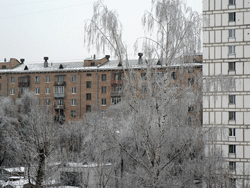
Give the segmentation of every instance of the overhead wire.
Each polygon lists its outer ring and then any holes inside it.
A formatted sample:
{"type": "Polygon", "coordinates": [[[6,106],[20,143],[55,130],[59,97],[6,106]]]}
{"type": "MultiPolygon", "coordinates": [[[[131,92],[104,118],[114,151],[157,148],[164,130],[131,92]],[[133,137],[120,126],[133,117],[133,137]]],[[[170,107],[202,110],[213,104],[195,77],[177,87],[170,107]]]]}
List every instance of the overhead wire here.
{"type": "Polygon", "coordinates": [[[4,19],[18,17],[32,15],[40,13],[48,12],[53,11],[64,9],[75,7],[83,5],[88,4],[94,3],[94,1],[91,2],[83,3],[75,5],[74,5],[63,7],[53,9],[40,11],[23,14],[10,16],[0,18],[1,20],[4,19]]]}

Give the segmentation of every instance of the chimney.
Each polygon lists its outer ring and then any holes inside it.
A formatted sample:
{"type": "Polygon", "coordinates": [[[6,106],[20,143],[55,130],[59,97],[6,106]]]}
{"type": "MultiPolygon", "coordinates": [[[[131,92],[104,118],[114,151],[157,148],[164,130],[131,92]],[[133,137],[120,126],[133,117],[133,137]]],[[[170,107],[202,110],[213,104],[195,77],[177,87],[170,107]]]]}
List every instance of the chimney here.
{"type": "Polygon", "coordinates": [[[105,57],[109,62],[110,55],[105,55],[105,57]]]}
{"type": "Polygon", "coordinates": [[[94,53],[93,58],[94,59],[96,59],[96,55],[94,53]]]}
{"type": "Polygon", "coordinates": [[[138,60],[138,64],[142,64],[143,63],[142,60],[143,53],[138,53],[139,59],[138,60]]]}
{"type": "Polygon", "coordinates": [[[21,58],[23,59],[20,59],[21,64],[23,64],[25,60],[26,59],[21,58]]]}
{"type": "Polygon", "coordinates": [[[6,62],[6,58],[4,58],[4,62],[6,62]]]}
{"type": "Polygon", "coordinates": [[[48,67],[48,61],[47,63],[48,57],[44,57],[44,61],[45,59],[44,63],[44,67],[48,67]]]}

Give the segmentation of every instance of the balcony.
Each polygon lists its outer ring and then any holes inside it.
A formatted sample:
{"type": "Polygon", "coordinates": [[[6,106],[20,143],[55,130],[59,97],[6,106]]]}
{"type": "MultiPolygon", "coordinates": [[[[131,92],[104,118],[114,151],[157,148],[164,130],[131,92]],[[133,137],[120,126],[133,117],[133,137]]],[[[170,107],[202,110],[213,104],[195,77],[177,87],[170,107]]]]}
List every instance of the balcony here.
{"type": "Polygon", "coordinates": [[[65,98],[66,97],[66,93],[55,93],[53,94],[54,98],[58,99],[56,98],[65,98]]]}
{"type": "Polygon", "coordinates": [[[18,80],[18,87],[29,87],[30,85],[30,76],[21,76],[23,77],[19,77],[18,80]]]}
{"type": "Polygon", "coordinates": [[[60,111],[65,109],[65,105],[54,105],[55,107],[53,108],[57,111],[60,111]]]}
{"type": "Polygon", "coordinates": [[[58,82],[60,81],[56,81],[54,84],[54,86],[66,86],[66,82],[64,81],[58,82]]]}

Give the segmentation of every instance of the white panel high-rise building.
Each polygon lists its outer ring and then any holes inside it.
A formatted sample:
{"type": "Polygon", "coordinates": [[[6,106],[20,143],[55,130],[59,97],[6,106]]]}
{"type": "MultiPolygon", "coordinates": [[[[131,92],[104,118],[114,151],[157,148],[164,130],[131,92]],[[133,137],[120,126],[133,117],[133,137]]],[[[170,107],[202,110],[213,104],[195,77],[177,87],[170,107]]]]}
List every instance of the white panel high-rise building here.
{"type": "Polygon", "coordinates": [[[217,75],[222,75],[226,78],[232,79],[230,92],[220,88],[222,87],[215,88],[211,86],[209,92],[205,93],[203,99],[203,126],[206,127],[214,126],[223,130],[218,132],[215,142],[216,146],[222,150],[227,162],[228,168],[230,169],[231,181],[237,187],[245,187],[250,185],[250,0],[203,0],[203,16],[204,20],[203,31],[203,71],[204,79],[208,78],[212,78],[217,75]]]}

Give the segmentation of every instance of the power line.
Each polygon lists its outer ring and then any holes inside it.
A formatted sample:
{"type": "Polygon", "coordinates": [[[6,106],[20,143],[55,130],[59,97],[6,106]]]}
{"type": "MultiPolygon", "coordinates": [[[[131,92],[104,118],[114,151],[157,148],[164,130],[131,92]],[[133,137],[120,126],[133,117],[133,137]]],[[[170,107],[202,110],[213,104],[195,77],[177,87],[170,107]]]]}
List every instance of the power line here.
{"type": "Polygon", "coordinates": [[[58,10],[70,8],[77,7],[82,5],[94,3],[95,2],[87,2],[89,3],[84,3],[70,6],[58,8],[48,10],[40,11],[29,13],[17,15],[5,17],[0,18],[1,20],[4,19],[12,18],[17,17],[32,15],[40,13],[48,12],[58,10]]]}

